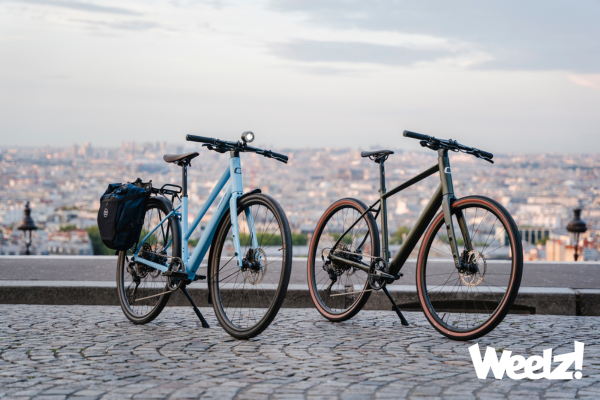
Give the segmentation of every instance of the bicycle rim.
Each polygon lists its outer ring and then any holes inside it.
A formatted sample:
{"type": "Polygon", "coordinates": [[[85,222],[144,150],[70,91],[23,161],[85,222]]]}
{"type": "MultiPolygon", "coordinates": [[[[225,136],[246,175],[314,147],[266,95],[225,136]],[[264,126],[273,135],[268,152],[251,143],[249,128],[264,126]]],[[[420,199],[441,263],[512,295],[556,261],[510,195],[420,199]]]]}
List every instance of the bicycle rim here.
{"type": "MultiPolygon", "coordinates": [[[[162,272],[140,263],[130,263],[135,247],[126,252],[127,258],[123,254],[119,259],[120,282],[121,292],[121,303],[128,316],[137,321],[150,322],[146,319],[158,315],[168,300],[170,296],[166,288],[167,278],[162,276],[162,272]]],[[[164,222],[142,243],[138,258],[143,258],[168,267],[170,257],[178,255],[178,251],[174,255],[172,222],[169,220],[164,222]]],[[[168,214],[163,204],[150,200],[145,213],[144,224],[140,236],[140,241],[155,227],[159,225],[160,221],[168,214]]]]}
{"type": "Polygon", "coordinates": [[[254,336],[266,328],[276,315],[284,299],[290,277],[292,252],[291,245],[291,235],[285,215],[277,203],[264,195],[252,195],[242,201],[238,207],[238,223],[241,255],[251,267],[240,268],[237,263],[233,241],[234,234],[229,216],[225,215],[226,222],[221,226],[215,251],[213,255],[210,279],[215,310],[221,324],[228,333],[239,338],[246,338],[254,336]],[[253,221],[256,233],[257,248],[252,247],[251,221],[253,221]],[[249,209],[251,217],[246,214],[249,209]]]}
{"type": "Polygon", "coordinates": [[[352,317],[363,307],[371,293],[369,288],[368,273],[362,270],[333,262],[326,263],[328,256],[331,252],[342,257],[349,257],[356,261],[369,265],[372,257],[378,257],[380,249],[379,237],[373,217],[368,213],[344,236],[337,248],[333,247],[342,234],[360,217],[366,208],[363,203],[355,199],[343,199],[333,204],[325,213],[317,225],[311,245],[309,257],[308,279],[312,297],[319,312],[328,319],[335,321],[341,321],[352,317]]]}
{"type": "Polygon", "coordinates": [[[476,267],[468,271],[460,271],[454,265],[442,213],[438,215],[427,232],[419,258],[417,275],[419,294],[426,315],[435,328],[450,337],[458,339],[473,338],[487,333],[501,321],[509,310],[516,296],[520,282],[522,267],[522,251],[514,223],[511,217],[500,205],[485,198],[473,197],[457,201],[452,209],[455,234],[461,258],[476,267]],[[457,217],[460,212],[464,216],[465,224],[474,249],[468,250],[457,217]]]}

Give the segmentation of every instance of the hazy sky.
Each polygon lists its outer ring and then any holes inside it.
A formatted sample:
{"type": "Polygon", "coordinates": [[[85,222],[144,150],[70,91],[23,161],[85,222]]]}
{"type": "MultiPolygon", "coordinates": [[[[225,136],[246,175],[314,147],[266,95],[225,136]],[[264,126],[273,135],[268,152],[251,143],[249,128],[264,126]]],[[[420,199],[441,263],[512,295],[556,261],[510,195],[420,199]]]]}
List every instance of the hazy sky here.
{"type": "Polygon", "coordinates": [[[494,152],[600,152],[600,1],[590,1],[368,1],[302,0],[290,1],[224,1],[0,0],[0,136],[2,145],[67,145],[88,141],[97,146],[119,145],[121,141],[183,141],[185,134],[190,133],[235,140],[243,130],[254,130],[257,144],[278,147],[320,146],[418,148],[418,142],[401,137],[404,128],[457,141],[494,152]]]}

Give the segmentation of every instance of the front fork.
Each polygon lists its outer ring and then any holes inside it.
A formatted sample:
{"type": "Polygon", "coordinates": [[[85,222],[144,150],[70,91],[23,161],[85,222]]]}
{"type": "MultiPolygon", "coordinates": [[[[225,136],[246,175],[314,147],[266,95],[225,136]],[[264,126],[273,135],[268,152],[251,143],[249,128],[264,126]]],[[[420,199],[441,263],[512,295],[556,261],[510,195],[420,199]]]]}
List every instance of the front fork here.
{"type": "MultiPolygon", "coordinates": [[[[444,217],[444,221],[455,267],[460,270],[466,267],[465,263],[469,260],[461,256],[457,242],[452,219],[452,205],[456,200],[453,191],[451,172],[447,151],[445,148],[438,151],[438,160],[440,171],[440,175],[442,186],[442,209],[444,217]]],[[[455,213],[464,242],[465,250],[467,254],[471,252],[473,248],[466,221],[461,210],[455,213]]]]}
{"type": "MultiPolygon", "coordinates": [[[[444,217],[444,224],[446,228],[448,238],[452,253],[453,260],[456,268],[461,269],[465,267],[462,263],[468,262],[466,258],[462,257],[456,240],[455,231],[453,224],[451,211],[452,205],[456,199],[453,195],[444,195],[442,201],[442,206],[444,217]]],[[[464,242],[465,251],[469,254],[473,249],[467,226],[467,224],[462,211],[457,211],[455,214],[464,242]]]]}
{"type": "MultiPolygon", "coordinates": [[[[230,159],[230,171],[232,179],[232,194],[230,200],[230,216],[232,225],[233,241],[236,257],[238,267],[243,267],[243,257],[246,256],[241,253],[241,248],[239,235],[238,214],[237,204],[238,202],[238,198],[242,196],[243,190],[240,159],[238,154],[232,153],[232,157],[230,159]]],[[[248,208],[244,210],[247,223],[252,244],[252,247],[255,251],[258,247],[254,222],[251,210],[248,208]]]]}

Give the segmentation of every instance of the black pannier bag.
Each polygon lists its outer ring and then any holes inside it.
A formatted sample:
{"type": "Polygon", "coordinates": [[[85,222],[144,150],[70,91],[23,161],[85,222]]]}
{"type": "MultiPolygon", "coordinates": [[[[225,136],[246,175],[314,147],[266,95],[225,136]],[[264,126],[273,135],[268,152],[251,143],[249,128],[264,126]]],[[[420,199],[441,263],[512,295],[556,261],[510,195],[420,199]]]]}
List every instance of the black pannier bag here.
{"type": "Polygon", "coordinates": [[[145,209],[147,200],[151,192],[145,184],[143,188],[131,183],[114,183],[109,185],[107,189],[100,199],[100,207],[97,220],[101,238],[104,244],[109,248],[115,250],[127,250],[137,243],[143,226],[145,209]]]}

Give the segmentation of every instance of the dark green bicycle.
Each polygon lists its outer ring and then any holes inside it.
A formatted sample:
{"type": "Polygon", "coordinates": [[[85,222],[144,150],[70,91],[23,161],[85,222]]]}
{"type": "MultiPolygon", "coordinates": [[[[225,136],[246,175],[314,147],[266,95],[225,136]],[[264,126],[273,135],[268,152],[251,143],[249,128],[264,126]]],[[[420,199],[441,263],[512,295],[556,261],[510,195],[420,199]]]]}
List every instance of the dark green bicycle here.
{"type": "Polygon", "coordinates": [[[520,237],[514,220],[504,207],[492,199],[480,196],[470,196],[458,199],[454,195],[448,151],[467,153],[492,163],[493,154],[462,145],[452,140],[444,140],[404,130],[404,136],[420,140],[421,145],[438,152],[438,163],[427,170],[388,192],[386,191],[384,163],[393,152],[388,150],[362,152],[362,157],[368,157],[380,165],[380,198],[369,207],[359,200],[351,198],[340,199],[329,207],[319,221],[310,244],[308,266],[308,282],[313,302],[320,313],[331,321],[343,321],[353,317],[362,309],[373,291],[381,290],[386,294],[404,325],[408,324],[386,287],[401,277],[401,269],[421,238],[422,242],[418,257],[416,274],[418,298],[425,315],[434,328],[447,337],[457,340],[470,340],[487,334],[501,322],[513,305],[519,289],[523,266],[523,252],[520,237]],[[439,173],[440,184],[393,259],[389,260],[386,199],[435,173],[439,173]],[[377,216],[381,217],[381,240],[376,221],[377,216]]]}

